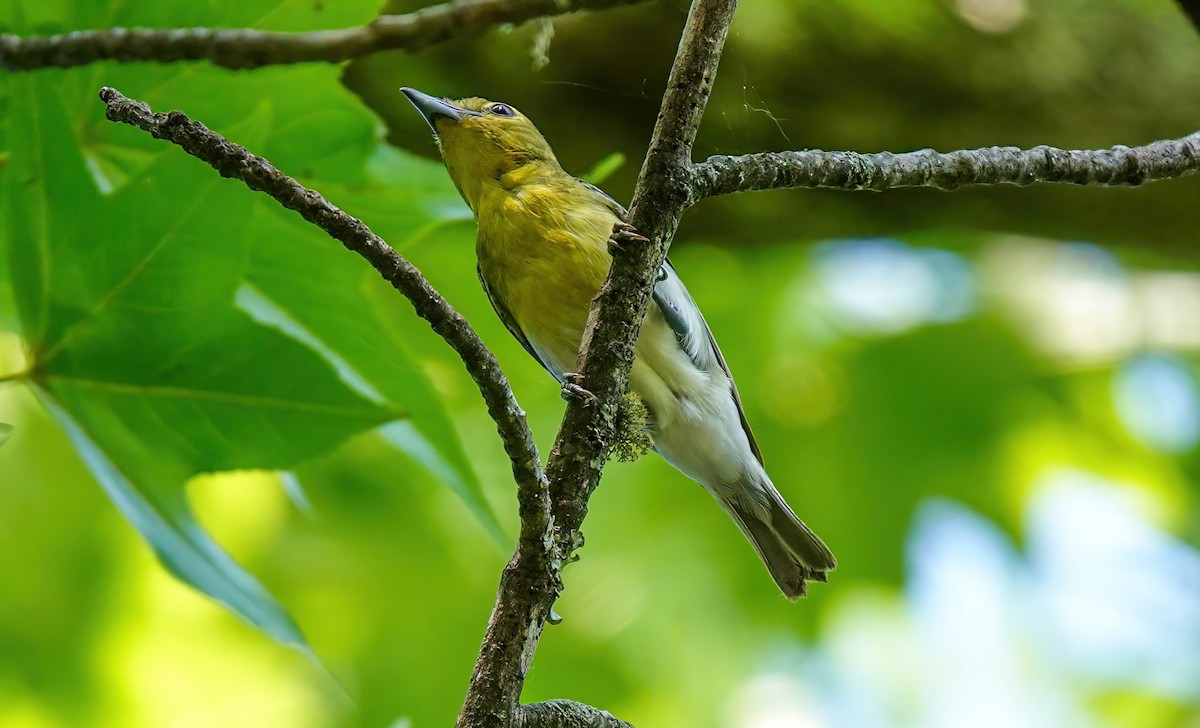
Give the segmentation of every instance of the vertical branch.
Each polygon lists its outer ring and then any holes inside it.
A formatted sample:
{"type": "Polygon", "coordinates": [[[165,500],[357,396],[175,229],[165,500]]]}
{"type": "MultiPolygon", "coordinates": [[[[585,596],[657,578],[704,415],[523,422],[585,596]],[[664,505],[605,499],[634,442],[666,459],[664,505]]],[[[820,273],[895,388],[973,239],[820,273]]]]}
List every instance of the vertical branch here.
{"type": "MultiPolygon", "coordinates": [[[[662,265],[692,188],[691,150],[712,85],[737,0],[693,0],[649,148],[636,188],[629,221],[653,242],[615,258],[608,277],[593,303],[578,359],[583,386],[597,396],[595,402],[574,401],[569,404],[547,467],[555,524],[555,541],[545,546],[552,551],[551,563],[556,567],[569,552],[587,510],[587,501],[598,483],[612,438],[617,405],[626,389],[636,343],[658,269],[662,265]]],[[[521,689],[544,623],[561,588],[556,568],[539,576],[544,580],[538,585],[525,577],[540,575],[522,566],[523,547],[505,570],[497,600],[458,724],[459,728],[506,728],[518,720],[521,689]]]]}
{"type": "Polygon", "coordinates": [[[595,403],[576,401],[569,404],[547,467],[559,538],[580,526],[586,514],[588,498],[599,482],[619,400],[625,393],[640,328],[649,304],[657,272],[662,265],[690,195],[693,174],[691,160],[692,147],[710,93],[737,0],[693,0],[647,154],[636,185],[628,221],[642,234],[651,239],[651,245],[631,248],[614,259],[609,275],[594,301],[580,351],[578,370],[583,376],[583,386],[598,397],[595,403]]]}

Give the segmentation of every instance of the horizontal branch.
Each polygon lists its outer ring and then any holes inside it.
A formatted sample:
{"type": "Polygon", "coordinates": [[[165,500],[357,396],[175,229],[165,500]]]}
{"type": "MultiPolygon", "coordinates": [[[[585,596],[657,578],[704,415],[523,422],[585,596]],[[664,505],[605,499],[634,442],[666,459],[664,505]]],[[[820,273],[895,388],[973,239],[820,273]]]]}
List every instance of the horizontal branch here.
{"type": "Polygon", "coordinates": [[[409,299],[417,313],[455,350],[478,386],[510,459],[519,494],[522,519],[521,542],[538,544],[537,554],[551,527],[547,484],[528,423],[497,361],[468,323],[412,264],[398,254],[362,222],[333,205],[319,194],[284,174],[268,162],[177,111],[166,114],[153,113],[145,103],[127,98],[108,86],[99,93],[107,108],[107,119],[138,127],[157,138],[167,140],[216,169],[222,176],[239,179],[253,190],[265,192],[285,207],[296,212],[369,262],[393,287],[409,299]]]}
{"type": "Polygon", "coordinates": [[[501,24],[519,24],[539,17],[558,15],[579,10],[597,10],[641,0],[472,0],[434,5],[406,14],[381,16],[365,26],[300,33],[289,33],[250,29],[183,28],[177,29],[119,28],[77,31],[59,35],[23,38],[15,35],[0,35],[0,66],[13,70],[77,66],[103,60],[165,63],[189,60],[205,60],[217,65],[235,69],[305,62],[339,62],[387,50],[416,51],[458,36],[477,34],[501,24]]]}
{"type": "Polygon", "coordinates": [[[1026,151],[1013,147],[996,147],[940,153],[930,150],[901,153],[880,152],[871,154],[814,150],[711,157],[693,168],[691,203],[707,197],[738,192],[788,188],[828,188],[850,190],[884,190],[902,187],[930,187],[949,191],[969,185],[1013,184],[1023,186],[1042,183],[1107,186],[1134,186],[1152,181],[1176,178],[1200,172],[1200,131],[1180,139],[1158,141],[1139,147],[1119,146],[1103,150],[1065,150],[1043,145],[1026,151]]]}
{"type": "Polygon", "coordinates": [[[568,700],[551,700],[546,702],[523,705],[517,711],[514,728],[634,728],[631,724],[617,718],[610,713],[588,705],[568,700]]]}

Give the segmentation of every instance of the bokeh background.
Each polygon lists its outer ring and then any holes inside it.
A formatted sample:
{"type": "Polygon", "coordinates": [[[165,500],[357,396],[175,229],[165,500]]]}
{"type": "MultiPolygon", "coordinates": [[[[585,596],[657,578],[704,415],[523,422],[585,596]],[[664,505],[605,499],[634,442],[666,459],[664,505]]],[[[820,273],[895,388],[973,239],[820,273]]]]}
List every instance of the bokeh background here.
{"type": "MultiPolygon", "coordinates": [[[[1200,178],[1127,190],[1046,187],[874,193],[784,191],[708,200],[688,214],[671,255],[731,362],[774,481],[840,557],[839,570],[800,604],[785,603],[735,528],[703,492],[654,456],[611,466],[592,504],[581,561],[566,568],[561,624],[546,630],[524,699],[576,698],[655,728],[853,726],[1200,726],[1200,272],[1196,271],[1200,178]]],[[[496,351],[546,453],[563,409],[557,388],[504,332],[475,281],[471,219],[439,165],[425,126],[395,91],[401,84],[448,96],[482,95],[511,102],[538,122],[567,167],[628,200],[685,12],[683,0],[654,1],[456,40],[417,54],[387,53],[352,63],[231,72],[202,65],[112,65],[0,75],[0,189],[4,190],[0,267],[0,378],[37,363],[42,344],[27,301],[30,235],[52,260],[47,317],[66,316],[134,249],[149,251],[132,288],[147,300],[118,302],[72,341],[72,367],[94,366],[127,384],[180,325],[138,322],[216,298],[264,331],[295,339],[331,383],[355,366],[405,417],[377,427],[308,423],[279,458],[194,458],[175,469],[201,524],[295,619],[317,659],[278,643],[168,574],[96,482],[105,477],[80,446],[79,426],[116,460],[210,438],[219,454],[222,434],[189,435],[187,414],[149,430],[123,399],[89,399],[61,379],[0,381],[0,542],[0,725],[10,728],[73,726],[449,726],[456,714],[517,524],[508,464],[471,382],[452,353],[364,264],[286,213],[161,143],[105,122],[94,91],[107,83],[162,110],[179,108],[258,151],[367,222],[428,275],[496,351]]],[[[878,150],[1048,144],[1080,148],[1180,137],[1200,127],[1200,37],[1169,0],[907,0],[840,2],[755,0],[739,10],[696,154],[799,148],[878,150]]],[[[379,9],[377,0],[208,0],[204,2],[13,0],[0,9],[0,31],[30,34],[119,25],[317,29],[366,23],[379,9]]],[[[221,348],[188,353],[215,369],[294,380],[300,354],[272,350],[247,365],[221,348]]]]}

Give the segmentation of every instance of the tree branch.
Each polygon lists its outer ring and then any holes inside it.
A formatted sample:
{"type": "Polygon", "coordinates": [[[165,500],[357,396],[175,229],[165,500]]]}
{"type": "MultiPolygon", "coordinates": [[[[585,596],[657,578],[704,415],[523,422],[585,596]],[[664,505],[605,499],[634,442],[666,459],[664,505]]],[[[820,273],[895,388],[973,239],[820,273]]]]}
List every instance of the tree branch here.
{"type": "Polygon", "coordinates": [[[648,307],[654,283],[688,200],[691,150],[715,75],[737,0],[693,0],[649,148],[636,185],[628,220],[639,232],[652,240],[650,245],[630,248],[628,254],[615,256],[608,278],[594,300],[579,354],[578,370],[583,376],[583,386],[598,397],[595,404],[577,400],[568,406],[547,467],[558,532],[579,527],[586,513],[588,499],[598,483],[612,434],[617,404],[625,392],[640,327],[648,307]]]}
{"type": "Polygon", "coordinates": [[[252,189],[270,195],[283,206],[294,211],[367,260],[395,289],[408,298],[415,310],[457,352],[480,391],[510,459],[518,490],[522,522],[521,544],[537,544],[536,553],[545,553],[541,543],[549,537],[551,522],[547,485],[532,434],[499,364],[463,316],[456,311],[410,262],[403,258],[359,220],[337,208],[317,192],[307,188],[272,166],[269,162],[176,111],[166,114],[153,113],[145,103],[127,98],[114,89],[106,87],[100,91],[108,119],[138,127],[156,137],[176,144],[189,154],[213,166],[222,176],[239,179],[252,189]]]}
{"type": "MultiPolygon", "coordinates": [[[[607,280],[594,301],[579,356],[578,372],[583,375],[583,386],[596,395],[596,402],[574,401],[569,404],[547,467],[559,557],[567,557],[587,511],[588,500],[598,483],[612,437],[618,403],[626,390],[636,339],[650,299],[652,286],[687,202],[691,151],[736,4],[736,0],[693,0],[646,159],[640,172],[629,221],[654,242],[615,259],[607,280]]],[[[489,627],[458,723],[459,728],[508,728],[527,714],[518,706],[523,683],[543,626],[541,620],[557,597],[561,585],[555,580],[539,591],[498,597],[495,613],[516,612],[529,618],[509,620],[518,629],[511,631],[489,627]]],[[[563,725],[607,725],[595,721],[563,725]]]]}
{"type": "Polygon", "coordinates": [[[899,154],[884,152],[870,154],[813,150],[712,157],[692,169],[690,204],[710,196],[758,190],[793,188],[825,188],[878,191],[902,187],[931,187],[948,191],[970,185],[1057,183],[1102,186],[1136,186],[1146,182],[1176,178],[1200,172],[1200,131],[1179,139],[1158,141],[1139,147],[1118,146],[1107,150],[1065,150],[1043,145],[1025,151],[1014,147],[995,147],[939,153],[931,149],[899,154]]]}
{"type": "Polygon", "coordinates": [[[580,703],[567,700],[552,700],[540,703],[524,705],[519,708],[514,723],[514,728],[634,728],[631,724],[614,717],[611,713],[580,703]]]}
{"type": "Polygon", "coordinates": [[[165,63],[188,60],[206,60],[219,66],[235,69],[315,61],[339,62],[387,50],[416,51],[461,35],[478,34],[500,24],[519,24],[538,17],[558,15],[579,10],[597,10],[642,0],[470,0],[466,2],[449,2],[401,15],[382,15],[366,26],[301,33],[276,32],[253,29],[220,29],[198,28],[172,29],[121,28],[77,31],[59,35],[23,38],[13,35],[0,35],[0,66],[13,70],[77,66],[103,60],[165,63]]]}

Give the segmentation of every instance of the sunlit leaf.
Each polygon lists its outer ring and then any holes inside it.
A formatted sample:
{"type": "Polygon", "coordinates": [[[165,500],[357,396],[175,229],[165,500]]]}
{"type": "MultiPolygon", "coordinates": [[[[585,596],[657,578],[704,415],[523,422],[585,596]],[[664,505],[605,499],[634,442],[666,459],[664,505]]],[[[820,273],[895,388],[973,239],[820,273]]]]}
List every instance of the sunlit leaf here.
{"type": "MultiPolygon", "coordinates": [[[[238,468],[287,468],[331,450],[348,437],[405,414],[396,407],[368,400],[343,383],[327,361],[291,337],[257,323],[234,306],[234,295],[246,272],[250,253],[245,220],[252,216],[254,197],[182,154],[166,154],[132,176],[128,184],[106,198],[98,193],[55,87],[21,77],[11,103],[23,123],[10,126],[10,139],[21,147],[13,159],[9,199],[9,239],[29,242],[9,249],[17,303],[41,398],[68,432],[96,478],[173,572],[283,642],[299,643],[299,634],[281,609],[202,532],[188,511],[183,485],[193,473],[238,468]]],[[[240,127],[249,138],[262,134],[265,117],[240,127]]]]}
{"type": "Polygon", "coordinates": [[[378,274],[325,236],[287,213],[264,210],[255,229],[257,240],[247,285],[238,292],[238,304],[259,322],[279,329],[324,357],[349,387],[371,401],[392,403],[410,412],[411,420],[384,428],[384,436],[448,484],[498,539],[502,532],[482,493],[482,489],[440,397],[401,339],[402,334],[375,310],[374,297],[365,294],[374,288],[384,288],[398,307],[409,305],[379,278],[378,274]]]}
{"type": "Polygon", "coordinates": [[[66,431],[79,454],[110,498],[152,547],[165,567],[178,577],[217,600],[280,642],[303,647],[304,639],[295,623],[263,587],[229,558],[208,536],[193,518],[182,487],[183,472],[151,455],[132,462],[125,454],[115,456],[90,437],[87,428],[78,423],[54,397],[42,395],[43,402],[66,431]],[[124,463],[118,467],[116,458],[124,463]]]}

